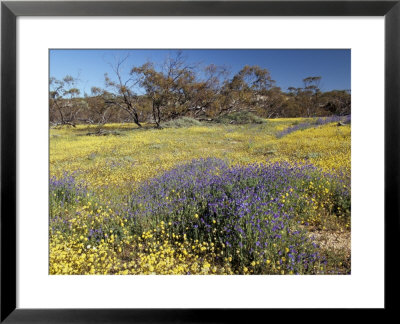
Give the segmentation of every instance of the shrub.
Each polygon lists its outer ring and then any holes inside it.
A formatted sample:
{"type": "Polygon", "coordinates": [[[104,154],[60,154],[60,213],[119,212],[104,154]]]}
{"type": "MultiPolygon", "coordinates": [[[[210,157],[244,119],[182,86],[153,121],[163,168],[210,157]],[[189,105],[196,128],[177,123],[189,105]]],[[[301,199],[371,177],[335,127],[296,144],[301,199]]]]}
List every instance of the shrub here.
{"type": "Polygon", "coordinates": [[[229,124],[260,124],[265,123],[263,119],[250,112],[233,112],[235,113],[231,113],[224,115],[220,116],[214,120],[216,123],[229,124]]]}
{"type": "Polygon", "coordinates": [[[187,117],[180,117],[182,118],[173,119],[169,121],[162,124],[163,127],[166,128],[180,128],[185,127],[198,126],[202,125],[201,122],[193,118],[187,117]]]}

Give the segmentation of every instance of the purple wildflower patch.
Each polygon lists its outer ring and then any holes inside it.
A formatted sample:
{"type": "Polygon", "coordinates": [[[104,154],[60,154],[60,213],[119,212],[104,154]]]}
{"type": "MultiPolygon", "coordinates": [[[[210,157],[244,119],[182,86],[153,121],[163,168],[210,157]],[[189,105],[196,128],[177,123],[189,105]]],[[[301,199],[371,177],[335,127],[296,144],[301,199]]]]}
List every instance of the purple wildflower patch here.
{"type": "Polygon", "coordinates": [[[303,130],[324,125],[335,122],[341,122],[344,124],[350,124],[351,122],[351,115],[347,115],[349,116],[338,116],[320,117],[316,119],[311,120],[296,124],[281,131],[276,134],[276,138],[281,138],[287,135],[296,131],[303,130]]]}
{"type": "MultiPolygon", "coordinates": [[[[274,260],[278,257],[284,257],[290,251],[290,259],[297,261],[288,263],[277,260],[284,269],[301,273],[314,271],[314,265],[319,264],[323,261],[319,255],[318,248],[307,236],[306,232],[298,226],[296,219],[309,210],[306,204],[299,205],[296,196],[305,192],[305,186],[312,182],[316,183],[321,179],[340,184],[339,180],[311,165],[292,165],[288,163],[259,164],[229,167],[227,163],[219,159],[209,158],[194,161],[177,167],[161,175],[142,184],[132,197],[131,210],[131,217],[145,229],[163,221],[174,223],[173,233],[186,234],[189,239],[213,243],[228,256],[233,259],[232,264],[238,266],[257,260],[274,260]],[[281,197],[285,197],[285,204],[281,197]]],[[[332,185],[333,189],[338,191],[337,196],[343,199],[350,199],[349,194],[340,189],[340,185],[332,185]]]]}

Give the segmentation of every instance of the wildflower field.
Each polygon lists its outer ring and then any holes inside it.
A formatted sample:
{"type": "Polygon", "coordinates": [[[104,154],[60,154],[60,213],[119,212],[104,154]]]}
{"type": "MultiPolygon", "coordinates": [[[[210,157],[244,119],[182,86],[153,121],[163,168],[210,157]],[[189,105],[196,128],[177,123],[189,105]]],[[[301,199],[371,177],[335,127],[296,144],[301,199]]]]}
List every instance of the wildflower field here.
{"type": "Polygon", "coordinates": [[[50,129],[49,233],[49,274],[208,274],[350,274],[351,186],[350,160],[351,154],[351,126],[348,120],[340,124],[334,119],[291,118],[266,120],[251,124],[199,123],[195,125],[155,129],[150,125],[139,128],[133,124],[107,124],[96,134],[96,126],[79,125],[75,127],[59,126],[50,129]]]}

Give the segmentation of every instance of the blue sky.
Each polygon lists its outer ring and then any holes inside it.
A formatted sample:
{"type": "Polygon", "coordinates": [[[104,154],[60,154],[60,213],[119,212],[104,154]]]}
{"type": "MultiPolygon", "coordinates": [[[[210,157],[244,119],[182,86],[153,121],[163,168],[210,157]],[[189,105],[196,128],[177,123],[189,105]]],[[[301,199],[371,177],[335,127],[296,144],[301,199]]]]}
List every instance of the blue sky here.
{"type": "MultiPolygon", "coordinates": [[[[232,76],[245,65],[257,65],[270,71],[272,79],[276,80],[276,85],[286,91],[289,86],[302,87],[302,79],[310,76],[322,76],[320,85],[321,91],[338,90],[351,90],[351,51],[346,49],[298,50],[259,50],[216,49],[206,50],[182,50],[187,61],[193,63],[223,65],[229,68],[232,76]]],[[[176,50],[55,50],[50,50],[50,76],[60,79],[67,75],[79,78],[78,89],[89,94],[91,86],[104,87],[104,73],[108,72],[113,77],[113,72],[110,66],[118,57],[124,57],[129,53],[124,69],[126,75],[133,66],[139,66],[149,60],[155,63],[162,63],[167,55],[174,55],[176,50]]]]}

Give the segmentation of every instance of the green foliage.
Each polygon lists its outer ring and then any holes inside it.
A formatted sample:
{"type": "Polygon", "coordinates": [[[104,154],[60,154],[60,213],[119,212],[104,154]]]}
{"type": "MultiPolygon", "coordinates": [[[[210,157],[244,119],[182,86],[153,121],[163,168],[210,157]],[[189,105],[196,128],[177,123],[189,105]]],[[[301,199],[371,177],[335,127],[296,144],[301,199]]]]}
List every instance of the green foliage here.
{"type": "Polygon", "coordinates": [[[214,120],[215,122],[225,124],[260,124],[265,123],[263,119],[250,112],[244,111],[240,112],[236,112],[220,116],[214,120]]]}
{"type": "Polygon", "coordinates": [[[194,126],[198,126],[202,125],[201,122],[193,118],[187,117],[180,117],[182,118],[173,119],[169,121],[162,124],[162,127],[167,128],[181,128],[194,126]]]}

